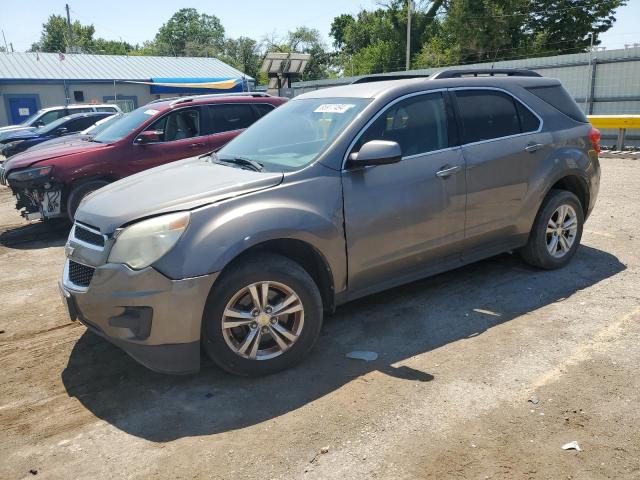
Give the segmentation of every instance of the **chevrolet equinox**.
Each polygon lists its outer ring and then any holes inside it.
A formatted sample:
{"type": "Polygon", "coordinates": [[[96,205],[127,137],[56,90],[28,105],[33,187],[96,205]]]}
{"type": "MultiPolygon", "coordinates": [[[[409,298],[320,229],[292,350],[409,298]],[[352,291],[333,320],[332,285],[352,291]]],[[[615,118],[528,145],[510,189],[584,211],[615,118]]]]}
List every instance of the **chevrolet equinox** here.
{"type": "Polygon", "coordinates": [[[517,251],[527,263],[546,270],[561,267],[571,260],[580,242],[584,222],[593,208],[599,188],[599,134],[559,82],[525,70],[448,70],[426,78],[387,80],[367,77],[358,83],[304,93],[261,119],[217,152],[182,160],[122,179],[87,196],[78,209],[66,248],[67,257],[60,288],[71,317],[117,345],[147,367],[161,372],[182,373],[199,370],[201,348],[221,368],[239,375],[264,375],[296,364],[310,351],[320,332],[324,312],[331,312],[341,303],[508,251],[517,251]]]}

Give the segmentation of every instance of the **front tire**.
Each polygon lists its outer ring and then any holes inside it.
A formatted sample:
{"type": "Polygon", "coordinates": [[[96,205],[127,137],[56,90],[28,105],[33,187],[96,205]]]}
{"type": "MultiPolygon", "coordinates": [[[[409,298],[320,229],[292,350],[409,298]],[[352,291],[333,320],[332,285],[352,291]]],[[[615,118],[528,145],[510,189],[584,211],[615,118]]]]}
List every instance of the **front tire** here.
{"type": "Polygon", "coordinates": [[[82,199],[91,193],[109,184],[109,182],[102,180],[96,180],[81,184],[73,188],[70,193],[67,202],[67,214],[70,222],[73,223],[76,211],[82,199]]]}
{"type": "Polygon", "coordinates": [[[520,250],[521,257],[529,264],[536,267],[546,269],[554,269],[562,267],[570,261],[579,246],[583,230],[584,214],[580,201],[573,193],[563,190],[551,190],[543,202],[534,222],[527,245],[520,250]]]}
{"type": "Polygon", "coordinates": [[[286,257],[279,255],[267,253],[252,255],[233,266],[216,281],[210,293],[205,306],[202,323],[202,344],[207,355],[221,368],[231,373],[244,376],[257,376],[270,374],[290,367],[301,361],[309,352],[318,338],[322,324],[322,300],[317,286],[309,275],[300,265],[286,257]]]}

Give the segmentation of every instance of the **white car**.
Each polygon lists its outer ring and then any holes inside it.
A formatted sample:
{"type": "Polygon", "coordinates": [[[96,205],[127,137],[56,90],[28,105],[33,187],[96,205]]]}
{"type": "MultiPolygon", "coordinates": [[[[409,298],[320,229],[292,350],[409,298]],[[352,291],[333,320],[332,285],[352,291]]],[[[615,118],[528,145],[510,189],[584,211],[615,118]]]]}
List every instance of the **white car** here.
{"type": "Polygon", "coordinates": [[[48,124],[55,120],[71,114],[90,112],[105,112],[122,113],[121,109],[116,104],[71,104],[73,105],[49,107],[41,109],[29,117],[20,124],[0,127],[0,141],[7,136],[8,133],[13,133],[20,130],[25,130],[34,129],[48,124]]]}

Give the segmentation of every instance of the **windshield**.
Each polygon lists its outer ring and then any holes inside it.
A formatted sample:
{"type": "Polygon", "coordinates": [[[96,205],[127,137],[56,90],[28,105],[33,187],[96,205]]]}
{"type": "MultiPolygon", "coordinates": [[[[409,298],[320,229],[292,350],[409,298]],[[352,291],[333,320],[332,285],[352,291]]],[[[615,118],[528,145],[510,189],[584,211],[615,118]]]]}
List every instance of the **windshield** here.
{"type": "Polygon", "coordinates": [[[258,162],[268,170],[283,171],[292,171],[308,165],[342,132],[370,101],[370,99],[354,98],[322,98],[293,100],[276,109],[254,124],[219,151],[217,156],[221,159],[231,159],[240,157],[258,162]]]}
{"type": "Polygon", "coordinates": [[[36,118],[40,113],[40,111],[38,111],[28,117],[19,124],[21,126],[29,126],[34,122],[36,118]]]}
{"type": "Polygon", "coordinates": [[[106,129],[110,124],[114,120],[122,117],[125,114],[114,114],[116,115],[109,116],[100,120],[79,133],[83,135],[92,135],[94,136],[106,129]]]}
{"type": "Polygon", "coordinates": [[[158,114],[160,112],[147,106],[143,106],[129,113],[125,116],[114,122],[109,122],[104,130],[95,135],[92,141],[102,143],[112,143],[120,140],[139,128],[145,122],[150,118],[158,114]]]}
{"type": "Polygon", "coordinates": [[[72,117],[67,116],[58,119],[44,126],[37,128],[34,132],[40,135],[45,135],[53,131],[72,117]]]}

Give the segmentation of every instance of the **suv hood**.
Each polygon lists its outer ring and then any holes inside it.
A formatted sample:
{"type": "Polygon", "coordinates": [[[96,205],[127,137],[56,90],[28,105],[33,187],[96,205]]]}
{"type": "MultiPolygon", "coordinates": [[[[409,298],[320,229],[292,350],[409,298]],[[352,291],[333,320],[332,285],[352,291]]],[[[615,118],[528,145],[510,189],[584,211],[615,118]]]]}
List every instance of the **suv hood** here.
{"type": "Polygon", "coordinates": [[[24,168],[32,166],[42,161],[56,159],[74,154],[108,147],[110,145],[94,142],[89,142],[80,140],[64,143],[58,143],[47,147],[39,148],[35,150],[30,149],[12,156],[6,161],[4,166],[7,171],[14,169],[24,168]]]}
{"type": "Polygon", "coordinates": [[[119,227],[135,220],[154,215],[182,210],[188,210],[230,198],[275,186],[281,183],[284,175],[280,172],[258,172],[212,163],[206,158],[194,157],[138,173],[109,185],[87,196],[76,213],[75,219],[97,228],[103,233],[112,233],[119,227]]]}
{"type": "Polygon", "coordinates": [[[25,139],[34,138],[39,136],[35,129],[22,129],[24,130],[19,130],[8,132],[6,134],[2,140],[4,143],[8,143],[12,141],[25,139]]]}
{"type": "Polygon", "coordinates": [[[35,127],[25,126],[13,125],[15,126],[0,127],[0,141],[2,141],[16,133],[22,131],[32,131],[36,129],[35,127]]]}

